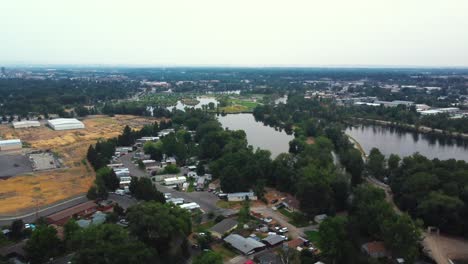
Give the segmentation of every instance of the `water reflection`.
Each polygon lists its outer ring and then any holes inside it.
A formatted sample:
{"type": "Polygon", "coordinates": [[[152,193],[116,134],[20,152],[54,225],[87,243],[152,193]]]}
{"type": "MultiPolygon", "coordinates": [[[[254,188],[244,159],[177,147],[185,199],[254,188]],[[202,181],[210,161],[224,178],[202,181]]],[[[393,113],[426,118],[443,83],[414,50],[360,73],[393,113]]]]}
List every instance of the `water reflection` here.
{"type": "Polygon", "coordinates": [[[257,122],[252,114],[230,114],[228,115],[219,115],[218,119],[224,128],[228,128],[232,130],[244,130],[247,136],[248,143],[254,147],[269,150],[272,154],[273,159],[281,153],[289,152],[289,142],[295,137],[291,135],[287,135],[284,131],[276,129],[272,127],[263,125],[261,122],[257,122]]]}
{"type": "Polygon", "coordinates": [[[454,158],[468,161],[468,140],[450,138],[442,135],[424,134],[414,132],[410,132],[393,127],[386,127],[375,125],[361,125],[357,127],[348,127],[345,132],[358,141],[367,153],[374,147],[379,148],[381,152],[387,155],[394,153],[403,156],[408,156],[418,152],[431,159],[436,158],[443,160],[454,158]]]}

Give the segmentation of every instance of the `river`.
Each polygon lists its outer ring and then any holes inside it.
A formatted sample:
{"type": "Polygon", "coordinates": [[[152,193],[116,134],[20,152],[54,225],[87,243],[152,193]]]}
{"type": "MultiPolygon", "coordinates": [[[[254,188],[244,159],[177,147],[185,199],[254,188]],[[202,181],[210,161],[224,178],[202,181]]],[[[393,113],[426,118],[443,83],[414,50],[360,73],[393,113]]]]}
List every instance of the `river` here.
{"type": "Polygon", "coordinates": [[[253,146],[254,148],[258,148],[268,150],[272,153],[272,158],[276,157],[281,153],[287,153],[289,149],[289,142],[295,137],[292,135],[288,135],[283,131],[278,131],[271,127],[263,125],[263,122],[257,122],[252,114],[231,114],[223,116],[218,116],[218,119],[224,128],[228,128],[231,130],[244,130],[247,136],[248,144],[253,146]]]}
{"type": "Polygon", "coordinates": [[[413,132],[402,131],[398,129],[376,125],[361,125],[356,127],[348,127],[345,132],[359,143],[368,155],[370,150],[375,147],[379,149],[384,155],[396,154],[402,157],[411,155],[417,152],[431,159],[437,158],[441,160],[453,159],[468,161],[468,142],[458,141],[451,139],[438,139],[430,135],[413,132]]]}

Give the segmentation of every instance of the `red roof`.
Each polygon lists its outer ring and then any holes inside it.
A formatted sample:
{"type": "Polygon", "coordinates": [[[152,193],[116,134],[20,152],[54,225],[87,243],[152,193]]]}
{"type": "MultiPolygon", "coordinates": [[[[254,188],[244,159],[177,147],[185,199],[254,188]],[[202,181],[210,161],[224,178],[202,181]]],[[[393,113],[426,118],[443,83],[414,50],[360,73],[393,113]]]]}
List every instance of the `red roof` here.
{"type": "Polygon", "coordinates": [[[58,212],[47,217],[49,224],[53,224],[62,225],[66,223],[69,219],[75,215],[79,215],[81,216],[85,215],[89,215],[97,211],[97,204],[93,201],[89,201],[69,208],[58,212]]]}
{"type": "Polygon", "coordinates": [[[244,263],[247,264],[255,264],[255,262],[251,260],[248,260],[244,263]]]}
{"type": "Polygon", "coordinates": [[[365,245],[369,254],[376,253],[386,253],[386,249],[384,243],[379,241],[375,241],[365,244],[365,245]]]}

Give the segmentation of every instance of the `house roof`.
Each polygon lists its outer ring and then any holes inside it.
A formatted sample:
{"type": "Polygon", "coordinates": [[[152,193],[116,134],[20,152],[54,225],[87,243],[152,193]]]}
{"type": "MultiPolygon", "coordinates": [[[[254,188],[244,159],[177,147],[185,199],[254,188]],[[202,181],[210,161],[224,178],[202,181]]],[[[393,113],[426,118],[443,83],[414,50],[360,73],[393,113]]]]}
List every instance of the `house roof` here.
{"type": "Polygon", "coordinates": [[[243,198],[247,196],[248,197],[252,197],[256,195],[252,192],[240,192],[238,193],[231,193],[227,194],[227,195],[228,198],[233,197],[241,197],[243,198]]]}
{"type": "Polygon", "coordinates": [[[285,240],[282,236],[276,235],[269,235],[269,236],[263,239],[262,241],[263,241],[269,244],[270,245],[275,245],[284,241],[285,240]]]}
{"type": "Polygon", "coordinates": [[[54,223],[60,220],[71,217],[76,214],[83,213],[81,212],[90,211],[87,213],[91,213],[95,212],[97,205],[94,201],[89,201],[84,203],[83,203],[64,210],[58,212],[51,215],[47,217],[50,222],[54,223]]]}
{"type": "Polygon", "coordinates": [[[224,234],[234,228],[238,225],[238,222],[235,220],[231,218],[228,218],[221,221],[215,225],[209,230],[220,234],[224,234]]]}
{"type": "Polygon", "coordinates": [[[281,260],[278,255],[271,251],[265,251],[256,255],[255,258],[259,264],[280,264],[282,263],[281,260]]]}
{"type": "Polygon", "coordinates": [[[308,240],[305,239],[301,237],[299,237],[297,238],[292,240],[287,243],[287,244],[290,248],[294,248],[294,249],[300,246],[303,246],[308,240]]]}
{"type": "Polygon", "coordinates": [[[224,241],[230,244],[230,245],[244,254],[248,254],[254,250],[258,248],[261,248],[266,246],[262,243],[257,241],[251,238],[245,238],[237,234],[231,234],[224,239],[224,241]]]}
{"type": "Polygon", "coordinates": [[[383,242],[379,241],[372,241],[374,242],[370,242],[363,245],[363,247],[366,251],[368,254],[379,253],[387,253],[386,248],[383,242]]]}

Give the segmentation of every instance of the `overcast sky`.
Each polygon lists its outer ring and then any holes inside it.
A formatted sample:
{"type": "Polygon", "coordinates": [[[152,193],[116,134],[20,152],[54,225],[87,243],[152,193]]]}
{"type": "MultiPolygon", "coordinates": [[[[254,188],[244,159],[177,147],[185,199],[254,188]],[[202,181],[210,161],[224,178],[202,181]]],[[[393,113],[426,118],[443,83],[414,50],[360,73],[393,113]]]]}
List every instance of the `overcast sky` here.
{"type": "Polygon", "coordinates": [[[346,65],[431,66],[468,66],[468,0],[222,0],[40,0],[6,0],[0,3],[0,64],[16,63],[67,64],[124,64],[157,65],[248,65],[255,66],[278,65],[331,66],[346,65]]]}

